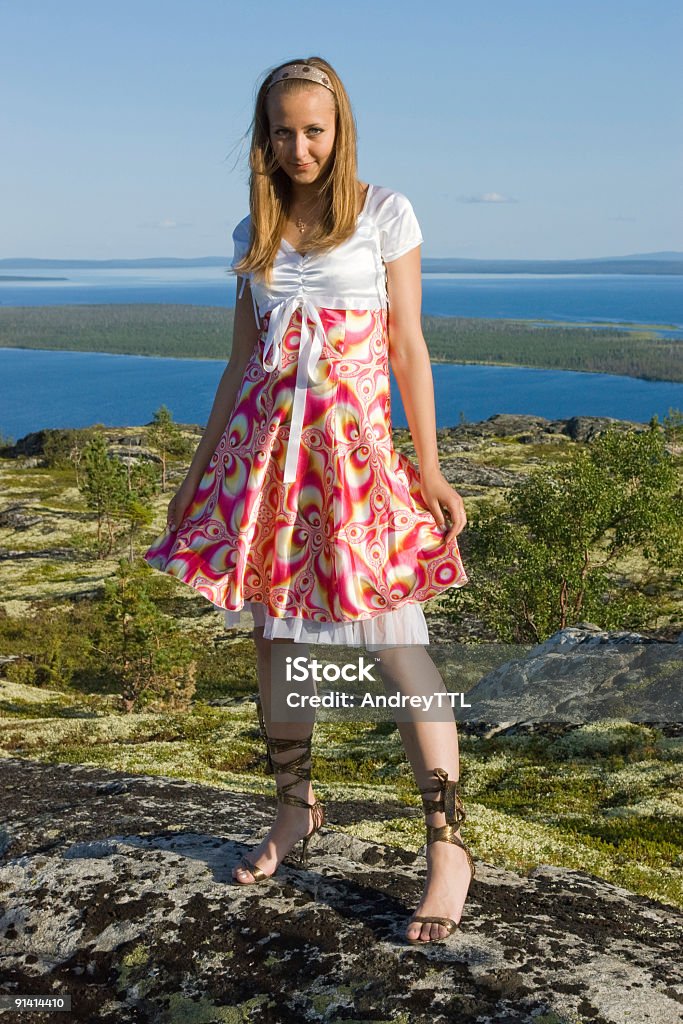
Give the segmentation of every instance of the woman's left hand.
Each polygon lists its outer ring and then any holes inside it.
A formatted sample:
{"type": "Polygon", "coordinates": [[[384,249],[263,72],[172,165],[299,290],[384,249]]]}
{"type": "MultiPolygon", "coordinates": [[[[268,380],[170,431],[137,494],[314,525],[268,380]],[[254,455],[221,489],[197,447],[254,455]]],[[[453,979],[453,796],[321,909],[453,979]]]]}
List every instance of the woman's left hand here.
{"type": "Polygon", "coordinates": [[[445,537],[449,543],[463,530],[467,523],[467,519],[462,497],[450,485],[441,472],[437,470],[421,476],[421,491],[426,504],[432,513],[438,526],[446,526],[445,515],[449,518],[452,524],[445,537]]]}

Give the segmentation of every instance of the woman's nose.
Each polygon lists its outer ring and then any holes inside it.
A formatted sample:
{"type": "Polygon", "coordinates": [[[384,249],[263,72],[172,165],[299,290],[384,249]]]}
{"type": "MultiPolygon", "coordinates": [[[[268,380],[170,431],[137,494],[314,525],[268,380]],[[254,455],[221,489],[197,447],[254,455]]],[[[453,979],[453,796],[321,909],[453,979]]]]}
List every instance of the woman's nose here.
{"type": "Polygon", "coordinates": [[[308,154],[308,141],[305,135],[295,137],[294,142],[294,150],[295,156],[300,162],[304,162],[308,154]]]}

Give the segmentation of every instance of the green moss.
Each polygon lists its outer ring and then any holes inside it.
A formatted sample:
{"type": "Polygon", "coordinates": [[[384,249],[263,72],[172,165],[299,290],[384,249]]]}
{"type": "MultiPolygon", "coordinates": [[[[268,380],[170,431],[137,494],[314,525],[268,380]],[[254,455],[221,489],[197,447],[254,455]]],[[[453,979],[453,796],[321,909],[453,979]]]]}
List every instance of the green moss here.
{"type": "Polygon", "coordinates": [[[175,993],[170,996],[167,1019],[169,1024],[213,1024],[217,1021],[221,1021],[225,1024],[243,1024],[253,1019],[252,1012],[276,1004],[266,995],[256,996],[239,1004],[230,1006],[218,1006],[205,997],[195,1001],[179,993],[175,993]]]}
{"type": "Polygon", "coordinates": [[[143,966],[150,960],[151,954],[149,950],[144,944],[140,943],[121,959],[122,964],[126,967],[136,967],[143,966]]]}
{"type": "MultiPolygon", "coordinates": [[[[642,726],[617,721],[571,731],[560,737],[525,736],[495,737],[488,741],[461,736],[461,790],[468,815],[462,835],[478,858],[522,873],[542,861],[588,871],[631,890],[682,907],[680,866],[683,861],[683,801],[680,784],[683,744],[642,726]],[[612,750],[627,741],[638,759],[615,767],[612,750]]],[[[50,763],[96,764],[112,770],[177,778],[241,792],[275,794],[275,779],[265,774],[265,750],[252,703],[217,708],[199,704],[188,714],[103,714],[87,719],[53,717],[0,720],[0,755],[24,756],[50,763]]],[[[369,841],[399,845],[416,853],[426,839],[419,796],[394,723],[325,722],[315,725],[313,775],[321,799],[415,807],[416,815],[371,817],[340,829],[369,841]]],[[[25,700],[32,690],[20,690],[25,700]]]]}

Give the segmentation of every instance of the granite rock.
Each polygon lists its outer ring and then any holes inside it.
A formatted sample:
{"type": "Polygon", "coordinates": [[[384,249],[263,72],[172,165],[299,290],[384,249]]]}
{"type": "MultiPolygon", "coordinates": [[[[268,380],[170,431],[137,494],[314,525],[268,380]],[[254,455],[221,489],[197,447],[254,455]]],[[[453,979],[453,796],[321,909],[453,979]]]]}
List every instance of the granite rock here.
{"type": "MultiPolygon", "coordinates": [[[[285,863],[270,883],[244,887],[231,882],[231,867],[270,826],[272,800],[162,777],[134,776],[90,767],[9,759],[1,763],[4,830],[0,835],[0,953],[1,992],[71,994],[73,1010],[48,1019],[109,1024],[218,1021],[289,1022],[395,1021],[413,1024],[513,1024],[584,1024],[673,1024],[682,1018],[683,982],[680,966],[683,914],[582,872],[539,863],[526,877],[479,861],[460,926],[447,943],[423,947],[405,945],[401,935],[422,891],[425,860],[403,849],[361,841],[333,827],[367,811],[353,802],[327,805],[329,824],[313,841],[308,868],[285,863]]],[[[46,1021],[46,1014],[24,1012],[21,1024],[46,1021]]],[[[377,811],[396,816],[398,808],[388,806],[377,811]]]]}

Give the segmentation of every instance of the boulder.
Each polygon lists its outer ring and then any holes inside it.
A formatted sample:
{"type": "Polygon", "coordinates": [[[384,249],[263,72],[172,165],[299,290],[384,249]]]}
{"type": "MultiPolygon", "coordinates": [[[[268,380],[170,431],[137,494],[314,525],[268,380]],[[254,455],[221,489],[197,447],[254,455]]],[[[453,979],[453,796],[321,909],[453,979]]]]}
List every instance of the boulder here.
{"type": "Polygon", "coordinates": [[[520,657],[513,657],[482,677],[467,693],[470,718],[491,722],[555,721],[584,723],[611,718],[625,718],[635,722],[683,722],[683,645],[679,642],[665,642],[626,630],[606,631],[591,623],[581,623],[561,630],[520,657]]]}

